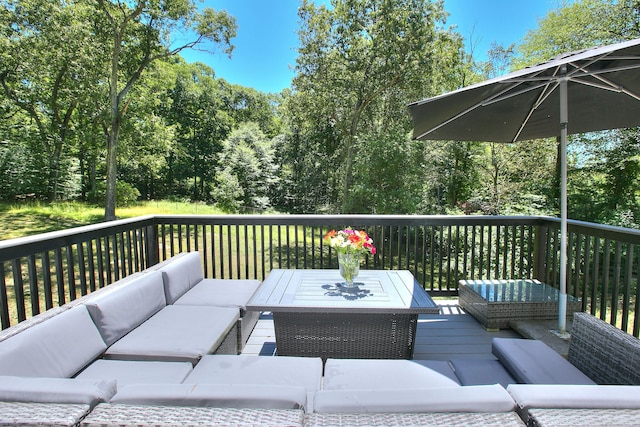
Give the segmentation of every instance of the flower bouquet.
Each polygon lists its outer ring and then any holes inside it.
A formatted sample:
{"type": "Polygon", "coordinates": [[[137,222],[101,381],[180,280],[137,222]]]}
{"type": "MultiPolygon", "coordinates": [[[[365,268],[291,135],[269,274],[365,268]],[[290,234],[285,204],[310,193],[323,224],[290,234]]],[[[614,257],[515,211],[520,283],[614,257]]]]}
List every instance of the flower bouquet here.
{"type": "Polygon", "coordinates": [[[364,230],[357,231],[350,228],[346,228],[338,231],[334,230],[329,231],[324,237],[324,243],[337,251],[340,271],[341,276],[345,279],[345,286],[350,287],[354,286],[353,280],[359,273],[359,268],[362,255],[366,253],[370,253],[374,255],[376,251],[373,241],[364,230]]]}

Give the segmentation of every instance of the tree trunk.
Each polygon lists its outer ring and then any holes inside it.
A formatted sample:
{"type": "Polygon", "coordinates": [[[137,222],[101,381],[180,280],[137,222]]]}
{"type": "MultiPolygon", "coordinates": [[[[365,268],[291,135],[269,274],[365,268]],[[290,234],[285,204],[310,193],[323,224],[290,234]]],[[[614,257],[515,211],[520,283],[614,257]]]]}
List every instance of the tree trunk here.
{"type": "Polygon", "coordinates": [[[116,162],[117,160],[117,133],[113,131],[118,127],[114,123],[112,126],[112,132],[107,137],[107,164],[105,204],[105,220],[110,221],[116,219],[115,211],[116,205],[116,192],[117,170],[116,162]]]}

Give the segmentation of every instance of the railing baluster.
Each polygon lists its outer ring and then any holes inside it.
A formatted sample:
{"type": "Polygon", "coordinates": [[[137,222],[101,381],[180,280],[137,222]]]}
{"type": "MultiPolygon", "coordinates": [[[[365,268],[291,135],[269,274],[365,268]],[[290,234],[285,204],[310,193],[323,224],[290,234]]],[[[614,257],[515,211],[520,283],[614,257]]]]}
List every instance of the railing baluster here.
{"type": "Polygon", "coordinates": [[[46,310],[47,310],[53,307],[53,297],[51,277],[51,269],[50,262],[49,253],[50,252],[46,251],[41,253],[41,260],[43,280],[43,288],[45,300],[45,306],[46,310]]]}
{"type": "Polygon", "coordinates": [[[450,225],[446,227],[447,234],[446,243],[447,241],[446,252],[447,263],[446,282],[446,289],[451,289],[451,281],[452,259],[452,228],[450,225]]]}
{"type": "Polygon", "coordinates": [[[31,310],[32,316],[34,316],[40,313],[39,289],[38,288],[38,278],[36,264],[36,259],[34,254],[32,254],[27,256],[27,262],[29,285],[31,310]]]}
{"type": "Polygon", "coordinates": [[[621,265],[622,249],[622,244],[620,241],[616,241],[614,256],[613,277],[613,286],[611,300],[611,323],[615,325],[617,324],[618,310],[619,303],[620,283],[622,267],[621,265]]]}
{"type": "Polygon", "coordinates": [[[63,305],[66,301],[64,279],[63,270],[62,255],[61,248],[56,248],[54,252],[55,258],[54,260],[56,268],[56,282],[58,301],[59,306],[63,305]]]}
{"type": "Polygon", "coordinates": [[[14,295],[16,303],[17,316],[19,322],[26,320],[26,312],[24,291],[23,284],[22,271],[21,266],[20,259],[13,259],[12,262],[12,270],[14,286],[14,295]]]}
{"type": "MultiPolygon", "coordinates": [[[[187,252],[191,252],[191,246],[192,248],[191,241],[191,229],[190,224],[186,224],[185,227],[185,233],[184,237],[180,236],[180,242],[185,241],[186,241],[186,250],[187,252]]],[[[179,251],[182,252],[182,246],[179,251]]]]}
{"type": "MultiPolygon", "coordinates": [[[[636,277],[636,288],[634,310],[633,333],[634,336],[639,337],[640,335],[640,285],[636,277]]],[[[635,264],[636,266],[640,265],[640,251],[638,251],[638,257],[635,264]]]]}
{"type": "Polygon", "coordinates": [[[80,282],[80,291],[81,295],[87,295],[88,291],[86,276],[86,267],[84,249],[82,242],[77,244],[78,262],[78,271],[80,282]]]}
{"type": "Polygon", "coordinates": [[[236,256],[235,261],[236,268],[235,269],[235,277],[232,270],[230,273],[230,278],[240,278],[241,270],[241,245],[240,226],[235,224],[235,250],[234,252],[236,256]]]}
{"type": "Polygon", "coordinates": [[[110,284],[113,282],[112,269],[111,256],[110,241],[110,237],[106,236],[103,241],[104,245],[105,267],[106,277],[105,284],[110,284]]]}
{"type": "Polygon", "coordinates": [[[89,279],[89,292],[92,292],[96,290],[95,267],[94,255],[93,246],[94,240],[87,240],[87,259],[89,279]]]}
{"type": "Polygon", "coordinates": [[[112,243],[113,269],[115,276],[113,281],[118,281],[121,277],[120,273],[121,263],[121,256],[119,256],[118,252],[121,245],[121,239],[118,239],[118,234],[114,234],[112,237],[113,242],[112,243]]]}
{"type": "Polygon", "coordinates": [[[77,296],[75,277],[75,272],[73,255],[73,251],[71,246],[66,246],[65,250],[66,256],[66,263],[67,275],[68,281],[67,281],[69,293],[69,297],[71,301],[76,300],[77,296]]]}
{"type": "Polygon", "coordinates": [[[593,279],[591,290],[591,304],[590,313],[595,316],[597,312],[598,296],[598,286],[600,282],[600,238],[595,237],[594,242],[594,247],[593,252],[594,256],[593,279]]]}
{"type": "Polygon", "coordinates": [[[610,240],[605,238],[604,250],[603,273],[602,287],[600,296],[601,300],[601,304],[600,308],[601,312],[601,318],[606,321],[608,295],[610,275],[609,276],[610,266],[610,240]]]}
{"type": "Polygon", "coordinates": [[[627,250],[625,260],[624,286],[621,329],[628,333],[629,325],[629,320],[631,296],[632,283],[633,279],[633,270],[634,248],[634,244],[626,244],[627,250]]]}
{"type": "Polygon", "coordinates": [[[6,275],[5,271],[4,262],[0,260],[0,323],[1,329],[5,329],[11,326],[9,310],[9,301],[6,283],[6,275]]]}
{"type": "Polygon", "coordinates": [[[143,230],[139,229],[135,229],[133,236],[133,256],[134,260],[133,262],[137,271],[141,271],[145,268],[140,256],[142,245],[143,240],[142,238],[143,230]]]}
{"type": "Polygon", "coordinates": [[[590,286],[591,268],[591,237],[587,237],[583,240],[585,241],[584,254],[584,268],[582,284],[582,291],[580,295],[582,302],[582,310],[585,311],[588,309],[588,305],[587,301],[588,299],[590,286]]]}
{"type": "Polygon", "coordinates": [[[233,278],[233,259],[232,238],[231,225],[227,225],[227,237],[228,253],[227,258],[228,256],[228,261],[227,265],[229,278],[233,278]]]}
{"type": "MultiPolygon", "coordinates": [[[[125,255],[126,257],[128,269],[128,274],[132,274],[134,271],[133,263],[134,265],[132,234],[132,230],[127,230],[125,235],[126,237],[125,255]]],[[[126,272],[125,275],[126,277],[126,272]]]]}

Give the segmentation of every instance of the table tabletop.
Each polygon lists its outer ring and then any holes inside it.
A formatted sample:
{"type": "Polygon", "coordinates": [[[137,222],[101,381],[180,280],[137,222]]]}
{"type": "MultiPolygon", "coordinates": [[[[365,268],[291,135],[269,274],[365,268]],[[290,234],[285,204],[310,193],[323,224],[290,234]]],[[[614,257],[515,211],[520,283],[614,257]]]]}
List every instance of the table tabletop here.
{"type": "MultiPolygon", "coordinates": [[[[489,279],[485,280],[464,280],[459,283],[473,291],[489,302],[557,302],[559,298],[559,293],[558,289],[534,279],[514,279],[508,280],[489,279]]],[[[580,301],[572,296],[568,295],[568,301],[580,301]]]]}
{"type": "Polygon", "coordinates": [[[337,270],[289,269],[273,269],[247,304],[247,310],[279,312],[354,312],[380,313],[435,314],[439,313],[439,308],[427,293],[417,282],[408,270],[361,270],[355,281],[356,287],[348,288],[343,285],[344,281],[337,270]]]}

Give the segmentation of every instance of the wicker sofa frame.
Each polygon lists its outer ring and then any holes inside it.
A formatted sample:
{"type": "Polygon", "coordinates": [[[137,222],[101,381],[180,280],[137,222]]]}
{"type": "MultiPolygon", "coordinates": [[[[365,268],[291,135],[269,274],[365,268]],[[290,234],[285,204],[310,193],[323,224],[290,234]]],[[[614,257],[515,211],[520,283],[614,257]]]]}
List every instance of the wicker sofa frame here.
{"type": "MultiPolygon", "coordinates": [[[[627,408],[617,409],[589,407],[589,403],[585,401],[584,407],[564,408],[531,407],[519,412],[520,417],[514,412],[491,413],[447,412],[418,413],[316,413],[312,409],[306,413],[301,409],[280,410],[276,409],[242,409],[205,407],[155,406],[101,403],[94,408],[89,405],[75,404],[0,402],[0,425],[111,426],[143,425],[148,426],[183,425],[226,425],[281,426],[396,425],[449,425],[453,426],[476,425],[518,425],[547,426],[569,421],[572,425],[636,425],[640,424],[640,402],[637,409],[627,408]]],[[[637,372],[630,368],[639,366],[640,340],[587,313],[575,313],[569,357],[571,363],[599,384],[640,384],[637,372]]],[[[0,342],[87,301],[93,296],[89,295],[34,317],[11,328],[0,332],[0,342]]],[[[232,353],[237,349],[238,331],[234,328],[227,336],[221,347],[227,345],[232,353]]],[[[113,291],[135,279],[133,275],[93,294],[94,296],[113,291]]]]}
{"type": "Polygon", "coordinates": [[[587,313],[582,312],[574,314],[568,357],[569,361],[598,384],[617,384],[640,385],[640,340],[604,321],[587,313]]]}

